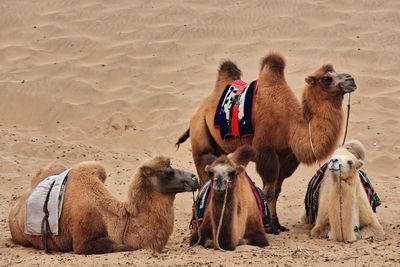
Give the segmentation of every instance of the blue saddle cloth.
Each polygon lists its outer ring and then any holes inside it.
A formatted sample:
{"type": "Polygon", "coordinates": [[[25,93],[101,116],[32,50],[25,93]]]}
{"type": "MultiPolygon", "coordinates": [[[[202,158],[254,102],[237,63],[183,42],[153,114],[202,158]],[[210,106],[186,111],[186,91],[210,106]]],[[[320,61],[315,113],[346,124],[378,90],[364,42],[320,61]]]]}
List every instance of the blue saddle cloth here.
{"type": "MultiPolygon", "coordinates": [[[[316,174],[312,177],[308,185],[308,186],[304,202],[305,204],[306,214],[309,219],[308,223],[314,224],[317,217],[318,211],[319,191],[321,182],[323,178],[328,165],[326,162],[321,168],[317,170],[316,174]]],[[[376,212],[376,208],[381,204],[381,202],[369,179],[368,180],[367,174],[363,171],[359,170],[359,176],[368,198],[373,211],[376,212]]]]}
{"type": "Polygon", "coordinates": [[[219,128],[221,137],[222,139],[238,137],[253,136],[252,114],[254,98],[257,90],[257,81],[254,81],[248,84],[242,81],[234,81],[226,86],[221,96],[215,113],[214,122],[214,127],[219,128]]]}

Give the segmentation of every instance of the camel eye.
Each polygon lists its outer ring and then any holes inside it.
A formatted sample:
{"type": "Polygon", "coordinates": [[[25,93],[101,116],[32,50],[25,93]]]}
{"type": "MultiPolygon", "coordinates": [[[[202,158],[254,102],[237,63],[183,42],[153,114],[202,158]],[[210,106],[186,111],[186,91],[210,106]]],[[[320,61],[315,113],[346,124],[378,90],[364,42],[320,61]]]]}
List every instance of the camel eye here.
{"type": "Polygon", "coordinates": [[[331,83],[333,79],[331,78],[333,77],[327,76],[321,78],[322,82],[327,83],[327,84],[331,83]]]}
{"type": "Polygon", "coordinates": [[[164,176],[165,175],[169,177],[173,176],[174,174],[174,170],[168,170],[164,172],[164,176]]]}
{"type": "Polygon", "coordinates": [[[235,172],[237,171],[229,171],[228,174],[229,177],[231,178],[235,177],[237,173],[235,172]]]}
{"type": "Polygon", "coordinates": [[[349,160],[348,162],[347,160],[348,165],[351,167],[353,163],[353,162],[349,160]]]}
{"type": "Polygon", "coordinates": [[[211,171],[207,171],[207,175],[211,178],[214,176],[214,172],[210,170],[211,171]]]}

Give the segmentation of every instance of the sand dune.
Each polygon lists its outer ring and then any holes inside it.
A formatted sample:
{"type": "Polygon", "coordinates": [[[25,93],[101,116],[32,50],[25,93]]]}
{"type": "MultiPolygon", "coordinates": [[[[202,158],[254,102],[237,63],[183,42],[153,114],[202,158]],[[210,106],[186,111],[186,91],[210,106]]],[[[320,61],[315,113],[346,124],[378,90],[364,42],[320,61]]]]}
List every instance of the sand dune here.
{"type": "MultiPolygon", "coordinates": [[[[252,264],[258,266],[269,264],[288,265],[365,265],[394,266],[399,264],[400,206],[399,188],[400,128],[399,120],[400,82],[399,70],[400,60],[400,2],[395,0],[381,1],[298,1],[294,0],[270,1],[129,1],[79,0],[41,1],[2,0],[0,6],[0,266],[38,264],[42,266],[63,265],[179,265],[218,265],[252,264]],[[141,162],[158,154],[170,155],[176,166],[194,171],[189,142],[175,152],[173,145],[180,134],[187,128],[190,117],[199,103],[213,88],[219,63],[226,58],[235,61],[243,71],[243,80],[257,79],[260,58],[270,51],[279,51],[287,60],[286,77],[296,94],[300,97],[305,77],[323,64],[332,63],[338,71],[350,73],[355,77],[359,88],[351,97],[349,137],[361,140],[367,148],[366,169],[384,203],[378,209],[378,216],[387,234],[387,241],[370,243],[365,241],[345,245],[323,240],[313,240],[308,237],[308,229],[299,223],[307,183],[317,166],[302,166],[284,184],[279,207],[281,222],[292,230],[277,236],[269,236],[271,247],[263,249],[244,246],[233,252],[226,253],[196,248],[187,252],[189,231],[188,224],[191,214],[191,194],[177,196],[175,232],[167,246],[171,253],[154,257],[147,250],[94,256],[78,256],[67,254],[46,255],[40,251],[13,245],[8,231],[7,218],[10,206],[29,184],[31,178],[40,167],[55,163],[71,165],[84,160],[98,160],[104,164],[109,174],[107,184],[111,191],[122,198],[125,194],[134,170],[141,162]]],[[[257,183],[262,183],[251,165],[250,172],[257,183]]]]}

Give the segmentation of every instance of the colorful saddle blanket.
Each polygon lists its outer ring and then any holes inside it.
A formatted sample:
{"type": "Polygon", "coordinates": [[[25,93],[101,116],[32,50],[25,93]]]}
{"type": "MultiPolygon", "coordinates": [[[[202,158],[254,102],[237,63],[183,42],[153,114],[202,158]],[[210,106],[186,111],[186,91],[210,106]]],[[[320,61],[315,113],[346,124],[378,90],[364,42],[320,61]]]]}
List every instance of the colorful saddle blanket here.
{"type": "Polygon", "coordinates": [[[227,85],[224,90],[217,107],[214,119],[214,127],[219,128],[221,137],[223,139],[236,137],[251,136],[253,135],[252,114],[254,98],[257,90],[257,80],[250,83],[249,84],[239,80],[237,80],[227,85]]]}
{"type": "Polygon", "coordinates": [[[50,176],[39,183],[31,193],[25,204],[25,233],[32,235],[42,235],[42,225],[45,217],[44,206],[47,205],[46,209],[48,210],[49,214],[48,220],[51,232],[54,236],[59,234],[59,219],[61,215],[63,204],[65,187],[70,169],[65,170],[62,174],[50,176]]]}
{"type": "MultiPolygon", "coordinates": [[[[199,225],[203,222],[206,209],[207,208],[212,195],[211,192],[211,184],[209,180],[201,190],[194,203],[194,206],[192,210],[192,217],[189,228],[193,227],[196,223],[196,217],[195,213],[197,210],[197,217],[199,225]]],[[[266,198],[262,190],[256,186],[249,176],[248,176],[246,172],[246,176],[250,185],[255,198],[256,198],[257,203],[264,226],[265,232],[270,233],[272,232],[272,229],[270,221],[270,213],[267,204],[266,198]]]]}
{"type": "MultiPolygon", "coordinates": [[[[321,182],[323,178],[328,165],[326,162],[316,173],[311,179],[308,186],[304,202],[305,202],[306,215],[307,215],[309,224],[313,224],[316,219],[318,211],[319,191],[321,182]]],[[[366,173],[360,170],[359,172],[359,176],[368,198],[371,206],[374,212],[376,212],[376,208],[382,204],[370,181],[368,178],[366,173]]]]}

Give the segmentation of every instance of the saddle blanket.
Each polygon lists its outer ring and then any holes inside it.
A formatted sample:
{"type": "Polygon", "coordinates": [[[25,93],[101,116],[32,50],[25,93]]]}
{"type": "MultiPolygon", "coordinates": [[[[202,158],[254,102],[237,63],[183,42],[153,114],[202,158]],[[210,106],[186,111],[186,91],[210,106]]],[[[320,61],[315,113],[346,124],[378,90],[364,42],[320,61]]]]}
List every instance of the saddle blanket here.
{"type": "Polygon", "coordinates": [[[37,185],[30,195],[25,204],[25,233],[32,235],[42,235],[42,223],[45,216],[44,207],[47,196],[49,194],[47,206],[49,213],[49,217],[48,219],[52,235],[59,235],[59,225],[58,225],[61,214],[63,204],[65,185],[67,181],[67,176],[71,168],[58,175],[49,176],[37,185]]]}
{"type": "MultiPolygon", "coordinates": [[[[197,217],[199,225],[203,222],[206,209],[207,208],[212,195],[211,192],[211,183],[212,182],[208,181],[201,190],[194,203],[194,206],[192,210],[192,217],[189,228],[193,227],[193,225],[196,225],[196,217],[195,213],[197,210],[197,217]]],[[[268,208],[266,199],[265,195],[261,189],[257,187],[251,179],[246,173],[247,178],[258,206],[264,227],[265,232],[270,233],[272,232],[272,229],[270,221],[270,213],[268,208]]]]}
{"type": "Polygon", "coordinates": [[[254,98],[257,90],[257,80],[250,83],[249,84],[239,80],[227,84],[219,101],[214,118],[214,127],[219,128],[221,137],[223,139],[236,137],[251,136],[253,135],[252,114],[254,98]]]}
{"type": "MultiPolygon", "coordinates": [[[[328,165],[326,162],[316,173],[311,179],[308,186],[304,202],[305,202],[306,215],[307,215],[309,224],[314,224],[317,217],[318,211],[319,191],[321,182],[323,178],[328,165]]],[[[368,198],[371,206],[374,212],[376,212],[376,208],[382,204],[380,200],[365,172],[359,169],[359,176],[368,198]]]]}

